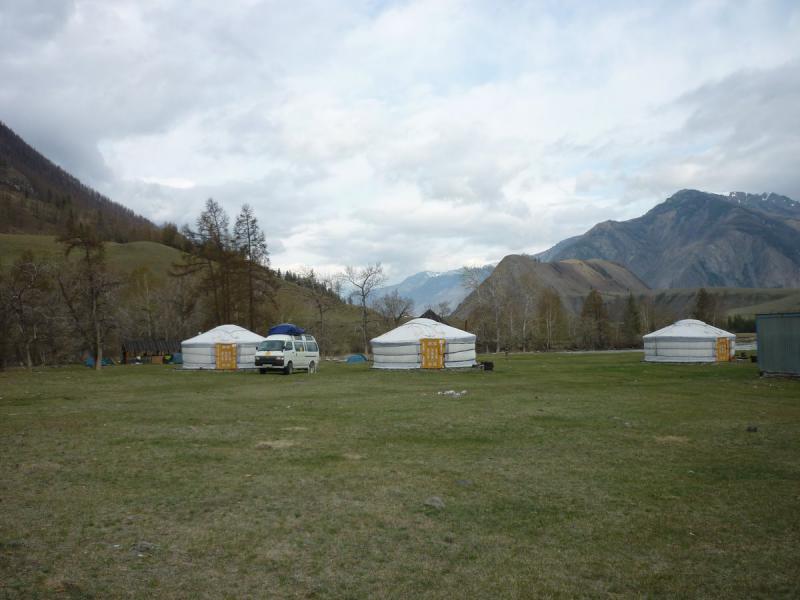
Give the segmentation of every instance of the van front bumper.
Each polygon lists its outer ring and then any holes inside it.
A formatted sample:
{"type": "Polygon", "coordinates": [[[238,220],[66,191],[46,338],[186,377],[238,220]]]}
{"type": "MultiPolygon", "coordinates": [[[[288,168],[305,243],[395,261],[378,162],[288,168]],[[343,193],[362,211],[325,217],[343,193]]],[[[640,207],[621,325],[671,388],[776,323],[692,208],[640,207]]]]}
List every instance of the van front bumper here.
{"type": "Polygon", "coordinates": [[[256,366],[267,366],[282,367],[284,364],[284,359],[281,357],[276,357],[269,356],[265,357],[256,357],[255,362],[256,366]]]}

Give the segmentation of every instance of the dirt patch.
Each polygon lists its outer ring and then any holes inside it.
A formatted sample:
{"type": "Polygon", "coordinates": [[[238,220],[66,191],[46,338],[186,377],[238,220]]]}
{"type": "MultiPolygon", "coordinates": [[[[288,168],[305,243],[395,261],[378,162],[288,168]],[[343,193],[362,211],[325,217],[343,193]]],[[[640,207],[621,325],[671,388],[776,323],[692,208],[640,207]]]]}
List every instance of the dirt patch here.
{"type": "Polygon", "coordinates": [[[67,594],[73,596],[80,596],[82,593],[82,589],[77,583],[56,576],[47,578],[44,582],[44,587],[48,590],[60,594],[67,594]]]}
{"type": "Polygon", "coordinates": [[[668,444],[684,444],[689,442],[689,438],[682,436],[677,436],[670,435],[666,436],[655,436],[655,440],[659,443],[668,444]]]}
{"type": "Polygon", "coordinates": [[[292,427],[287,427],[281,428],[281,431],[308,431],[308,427],[298,426],[290,426],[292,427]]]}
{"type": "Polygon", "coordinates": [[[18,467],[24,472],[29,473],[47,471],[57,471],[62,469],[62,465],[55,462],[45,460],[43,461],[28,463],[23,463],[18,467]]]}
{"type": "Polygon", "coordinates": [[[363,455],[355,453],[345,453],[342,455],[345,459],[350,460],[362,460],[365,458],[363,455]]]}
{"type": "Polygon", "coordinates": [[[278,440],[270,440],[257,442],[255,446],[256,449],[264,450],[275,449],[283,449],[291,447],[295,445],[295,442],[291,440],[284,440],[280,439],[278,440]]]}

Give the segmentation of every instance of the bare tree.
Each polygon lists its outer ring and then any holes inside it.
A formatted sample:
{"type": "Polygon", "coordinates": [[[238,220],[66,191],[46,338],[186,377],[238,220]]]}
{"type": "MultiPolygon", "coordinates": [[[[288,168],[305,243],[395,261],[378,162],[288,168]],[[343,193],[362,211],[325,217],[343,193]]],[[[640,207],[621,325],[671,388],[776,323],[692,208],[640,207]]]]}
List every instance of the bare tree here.
{"type": "Polygon", "coordinates": [[[58,282],[63,298],[77,330],[92,353],[95,363],[95,369],[99,370],[102,366],[103,350],[103,342],[106,335],[114,326],[113,306],[110,295],[119,284],[106,271],[104,243],[97,237],[95,230],[81,223],[73,227],[58,240],[64,245],[67,258],[74,250],[80,254],[77,264],[66,266],[58,275],[58,282]]]}
{"type": "Polygon", "coordinates": [[[453,310],[449,301],[440,301],[436,306],[434,310],[440,316],[445,319],[450,316],[453,310]]]}
{"type": "Polygon", "coordinates": [[[361,327],[363,338],[364,354],[369,353],[368,338],[368,300],[373,290],[381,285],[386,280],[381,263],[378,262],[374,264],[369,264],[364,267],[359,267],[347,266],[344,273],[340,276],[342,281],[353,288],[350,294],[350,299],[354,297],[358,299],[361,309],[361,327]]]}
{"type": "Polygon", "coordinates": [[[556,340],[563,331],[565,327],[567,317],[559,294],[554,290],[550,288],[545,288],[539,293],[536,309],[536,316],[540,331],[540,336],[542,340],[542,344],[545,350],[551,350],[556,340]]]}
{"type": "Polygon", "coordinates": [[[14,263],[8,275],[7,283],[4,287],[5,303],[13,320],[19,342],[22,348],[26,366],[30,370],[33,366],[32,349],[38,342],[41,330],[46,326],[49,307],[47,294],[51,286],[53,270],[51,263],[36,259],[31,251],[25,251],[14,263]]]}
{"type": "Polygon", "coordinates": [[[374,303],[373,307],[384,319],[388,326],[397,327],[403,319],[412,315],[414,308],[414,302],[410,298],[401,296],[397,290],[393,290],[390,294],[385,295],[377,299],[374,303]]]}
{"type": "Polygon", "coordinates": [[[322,352],[323,345],[327,345],[327,324],[326,315],[341,303],[340,293],[341,283],[337,278],[329,275],[323,276],[316,275],[312,268],[301,275],[302,284],[299,288],[303,296],[311,302],[317,314],[317,329],[314,334],[319,343],[322,352]]]}
{"type": "Polygon", "coordinates": [[[6,275],[3,269],[3,266],[0,262],[0,370],[5,370],[11,329],[10,308],[10,298],[6,275]]]}
{"type": "Polygon", "coordinates": [[[494,331],[495,343],[495,352],[501,352],[501,336],[503,309],[504,287],[496,276],[483,277],[486,271],[484,267],[463,267],[462,272],[462,285],[474,293],[477,300],[478,310],[488,312],[491,318],[491,324],[494,331]]]}

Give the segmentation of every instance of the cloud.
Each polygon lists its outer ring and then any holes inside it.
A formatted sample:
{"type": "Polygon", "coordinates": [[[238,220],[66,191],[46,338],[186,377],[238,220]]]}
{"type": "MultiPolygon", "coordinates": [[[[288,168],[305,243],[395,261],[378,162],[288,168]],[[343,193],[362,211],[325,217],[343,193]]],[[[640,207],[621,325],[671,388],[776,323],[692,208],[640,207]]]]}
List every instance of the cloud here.
{"type": "Polygon", "coordinates": [[[260,1],[182,3],[78,0],[67,3],[0,3],[0,80],[0,116],[40,151],[104,193],[157,221],[191,222],[212,196],[234,215],[245,201],[253,206],[271,244],[274,265],[334,270],[346,264],[381,260],[396,278],[422,269],[450,269],[469,261],[489,263],[510,252],[539,251],[602,220],[633,218],[681,187],[779,192],[800,197],[793,159],[798,149],[798,61],[800,57],[800,10],[794,2],[732,2],[606,3],[490,2],[463,0],[333,3],[311,0],[290,4],[260,1]]]}

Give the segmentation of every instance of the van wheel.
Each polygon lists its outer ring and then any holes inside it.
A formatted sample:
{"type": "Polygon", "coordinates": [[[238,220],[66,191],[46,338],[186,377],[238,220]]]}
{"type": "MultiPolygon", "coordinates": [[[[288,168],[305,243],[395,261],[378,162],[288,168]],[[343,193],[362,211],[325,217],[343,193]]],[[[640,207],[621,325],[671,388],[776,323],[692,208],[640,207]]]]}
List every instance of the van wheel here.
{"type": "Polygon", "coordinates": [[[285,366],[284,370],[284,374],[289,375],[293,374],[293,366],[292,362],[290,362],[285,366]]]}
{"type": "Polygon", "coordinates": [[[315,362],[311,361],[308,367],[308,372],[309,374],[313,374],[317,372],[317,367],[315,362]]]}
{"type": "Polygon", "coordinates": [[[266,368],[259,368],[259,373],[263,375],[264,374],[266,374],[267,370],[266,368]]]}

